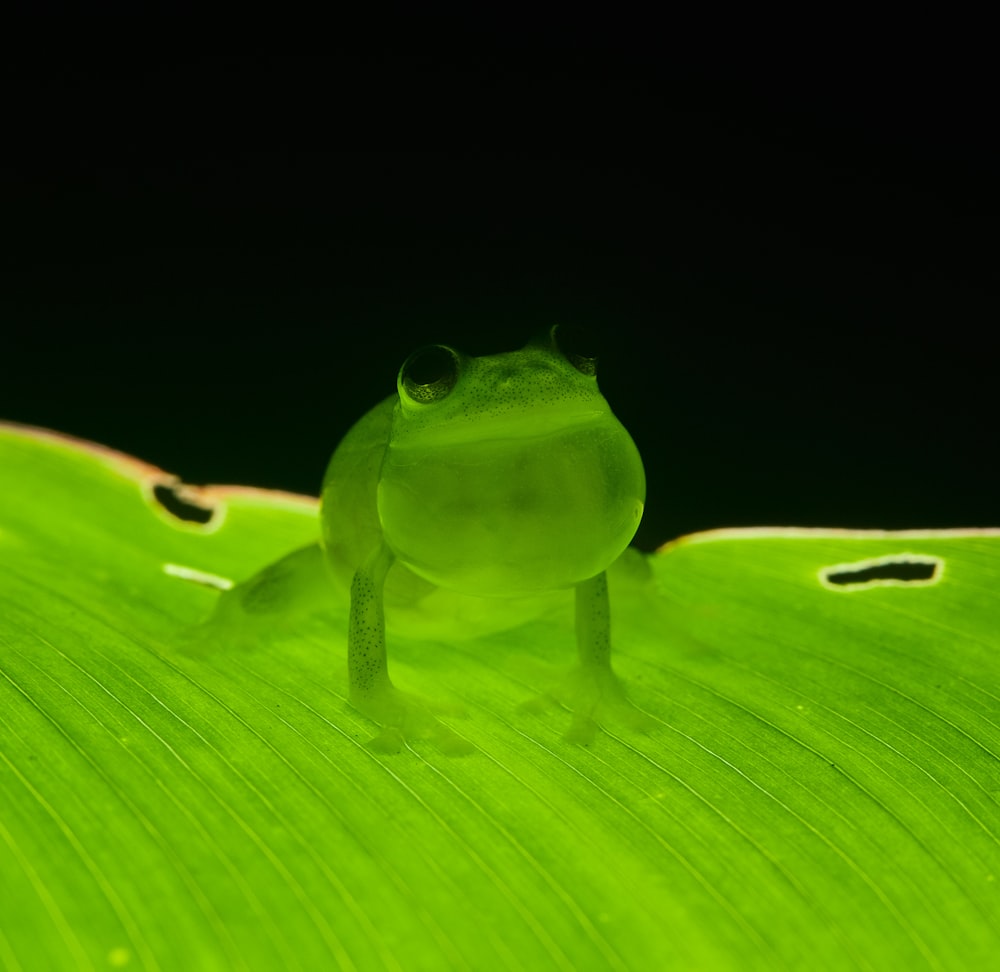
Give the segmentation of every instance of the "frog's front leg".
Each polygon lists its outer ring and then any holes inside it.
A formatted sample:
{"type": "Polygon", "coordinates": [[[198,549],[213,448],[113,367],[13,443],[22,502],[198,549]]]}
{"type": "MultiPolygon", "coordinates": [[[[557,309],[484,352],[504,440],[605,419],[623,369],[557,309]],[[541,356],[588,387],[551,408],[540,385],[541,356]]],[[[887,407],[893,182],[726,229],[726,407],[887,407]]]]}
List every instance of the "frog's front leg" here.
{"type": "Polygon", "coordinates": [[[382,727],[382,732],[367,743],[371,748],[384,752],[398,752],[409,739],[431,738],[442,750],[456,755],[471,751],[471,745],[438,721],[431,711],[432,704],[396,688],[389,677],[386,652],[383,595],[386,576],[395,558],[384,542],[355,572],[352,583],[348,641],[348,671],[351,704],[382,727]]]}
{"type": "Polygon", "coordinates": [[[385,579],[394,559],[392,552],[382,543],[372,556],[356,570],[351,584],[348,644],[348,668],[351,703],[362,711],[371,706],[374,700],[391,691],[393,687],[388,675],[385,636],[383,596],[385,579]]]}
{"type": "Polygon", "coordinates": [[[573,722],[564,737],[568,741],[589,745],[599,727],[623,724],[634,730],[643,731],[651,727],[652,721],[632,705],[621,682],[611,667],[610,624],[610,610],[606,571],[575,585],[575,616],[578,651],[578,662],[563,681],[549,694],[573,713],[573,722]]]}

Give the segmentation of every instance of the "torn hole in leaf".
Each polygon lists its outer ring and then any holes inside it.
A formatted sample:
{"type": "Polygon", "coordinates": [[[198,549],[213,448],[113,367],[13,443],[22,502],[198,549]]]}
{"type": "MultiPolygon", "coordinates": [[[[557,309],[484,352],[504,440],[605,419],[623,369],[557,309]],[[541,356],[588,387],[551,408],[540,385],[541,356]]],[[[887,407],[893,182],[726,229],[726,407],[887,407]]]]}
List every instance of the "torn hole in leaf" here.
{"type": "Polygon", "coordinates": [[[223,591],[230,590],[234,585],[234,581],[225,577],[185,566],[171,563],[163,563],[163,570],[167,575],[214,589],[223,591]]]}
{"type": "Polygon", "coordinates": [[[825,587],[840,591],[889,586],[926,586],[935,584],[940,580],[945,561],[938,557],[907,553],[891,555],[821,568],[819,572],[819,580],[825,587]]]}
{"type": "Polygon", "coordinates": [[[216,512],[216,505],[203,502],[200,498],[198,490],[179,482],[160,482],[153,485],[152,491],[153,497],[160,507],[175,518],[190,523],[205,525],[211,522],[216,512]]]}

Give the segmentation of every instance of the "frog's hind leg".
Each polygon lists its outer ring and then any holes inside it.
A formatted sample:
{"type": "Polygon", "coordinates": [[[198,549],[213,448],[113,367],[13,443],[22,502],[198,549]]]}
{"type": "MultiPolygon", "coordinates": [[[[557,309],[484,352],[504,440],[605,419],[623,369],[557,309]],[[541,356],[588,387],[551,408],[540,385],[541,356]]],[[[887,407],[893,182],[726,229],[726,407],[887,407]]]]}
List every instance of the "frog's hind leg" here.
{"type": "Polygon", "coordinates": [[[184,630],[177,640],[178,648],[189,654],[211,653],[220,650],[250,650],[264,647],[294,631],[303,619],[327,610],[330,604],[330,583],[321,548],[315,543],[291,553],[220,593],[210,615],[199,623],[184,630]]]}
{"type": "Polygon", "coordinates": [[[383,752],[398,752],[409,739],[430,738],[444,751],[456,755],[471,751],[471,745],[441,723],[432,713],[434,705],[395,687],[388,674],[383,599],[385,579],[395,557],[384,543],[355,572],[351,587],[351,602],[348,641],[348,669],[351,705],[382,727],[382,732],[368,743],[370,748],[383,752]]]}

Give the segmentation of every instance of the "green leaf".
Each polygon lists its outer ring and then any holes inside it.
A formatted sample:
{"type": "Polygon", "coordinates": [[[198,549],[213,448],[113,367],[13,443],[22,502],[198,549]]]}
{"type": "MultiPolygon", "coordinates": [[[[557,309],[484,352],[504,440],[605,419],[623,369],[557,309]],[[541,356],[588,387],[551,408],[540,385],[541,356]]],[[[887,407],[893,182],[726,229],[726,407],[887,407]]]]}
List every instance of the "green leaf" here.
{"type": "Polygon", "coordinates": [[[238,488],[182,489],[168,475],[132,459],[50,433],[0,426],[0,966],[11,969],[768,969],[961,970],[994,966],[999,953],[1000,662],[998,656],[999,532],[718,531],[682,539],[653,556],[626,556],[611,575],[617,669],[654,727],[648,734],[605,732],[586,748],[562,741],[568,713],[527,714],[518,707],[546,687],[549,668],[572,660],[570,604],[509,630],[446,644],[412,635],[389,646],[398,683],[465,704],[468,716],[450,722],[477,750],[461,759],[421,746],[388,756],[364,747],[375,728],[345,703],[344,599],[332,598],[330,611],[255,643],[192,647],[191,627],[211,614],[220,584],[247,577],[318,535],[314,500],[238,488]],[[214,510],[208,523],[183,520],[163,506],[184,512],[184,501],[214,510]]]}

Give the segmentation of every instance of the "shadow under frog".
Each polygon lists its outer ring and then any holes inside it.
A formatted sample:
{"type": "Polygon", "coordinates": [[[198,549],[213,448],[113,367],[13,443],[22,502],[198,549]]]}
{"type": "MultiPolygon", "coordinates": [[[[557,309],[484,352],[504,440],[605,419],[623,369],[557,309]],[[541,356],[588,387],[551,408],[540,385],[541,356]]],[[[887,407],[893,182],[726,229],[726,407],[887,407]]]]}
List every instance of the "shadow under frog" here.
{"type": "Polygon", "coordinates": [[[641,725],[644,717],[630,705],[610,663],[610,617],[605,569],[623,553],[639,526],[645,498],[645,476],[638,450],[598,389],[593,360],[562,353],[553,328],[518,351],[472,358],[440,344],[420,349],[407,358],[398,375],[397,392],[364,415],[341,441],[326,471],[321,498],[322,543],[289,556],[223,595],[213,622],[225,624],[266,617],[318,598],[336,596],[330,586],[349,592],[348,673],[351,705],[382,727],[370,746],[393,752],[413,738],[430,738],[447,751],[460,751],[468,745],[437,719],[435,704],[396,688],[388,672],[384,615],[420,602],[423,612],[445,612],[453,632],[457,614],[475,615],[485,599],[508,598],[520,604],[561,589],[574,589],[578,663],[549,696],[575,714],[568,739],[587,742],[598,725],[641,725]]]}

